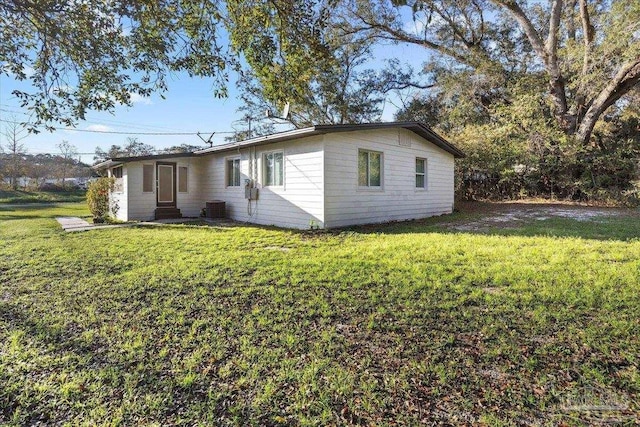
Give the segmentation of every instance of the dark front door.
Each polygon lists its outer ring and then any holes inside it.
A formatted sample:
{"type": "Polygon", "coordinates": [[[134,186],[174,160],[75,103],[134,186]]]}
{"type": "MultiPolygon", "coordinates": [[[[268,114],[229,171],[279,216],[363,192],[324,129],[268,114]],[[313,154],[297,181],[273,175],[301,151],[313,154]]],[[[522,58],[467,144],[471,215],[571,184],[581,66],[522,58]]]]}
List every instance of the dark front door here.
{"type": "Polygon", "coordinates": [[[160,207],[176,207],[176,163],[161,162],[157,162],[156,167],[156,178],[157,176],[156,184],[157,206],[160,207]]]}

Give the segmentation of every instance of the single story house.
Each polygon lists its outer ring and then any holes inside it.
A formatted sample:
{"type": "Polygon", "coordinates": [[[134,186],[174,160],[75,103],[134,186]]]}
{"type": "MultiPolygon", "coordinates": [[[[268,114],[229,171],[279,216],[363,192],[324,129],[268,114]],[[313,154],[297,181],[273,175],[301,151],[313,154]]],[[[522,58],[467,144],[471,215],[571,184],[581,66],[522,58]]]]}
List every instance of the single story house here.
{"type": "Polygon", "coordinates": [[[423,218],[452,212],[454,200],[454,160],[465,154],[421,122],[389,122],[344,125],[318,125],[216,146],[190,153],[113,158],[93,166],[98,170],[108,170],[108,175],[116,178],[116,187],[110,197],[118,206],[116,217],[121,220],[149,220],[166,217],[198,217],[209,201],[225,201],[226,216],[235,220],[259,224],[301,229],[342,227],[351,225],[423,218]]]}

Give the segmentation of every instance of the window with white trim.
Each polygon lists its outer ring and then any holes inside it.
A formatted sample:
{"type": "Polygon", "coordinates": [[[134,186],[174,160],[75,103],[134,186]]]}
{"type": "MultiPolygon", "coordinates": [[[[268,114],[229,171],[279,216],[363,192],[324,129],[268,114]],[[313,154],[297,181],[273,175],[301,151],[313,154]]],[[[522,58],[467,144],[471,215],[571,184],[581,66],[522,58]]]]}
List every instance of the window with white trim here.
{"type": "Polygon", "coordinates": [[[123,176],[123,167],[121,166],[117,166],[119,167],[114,167],[112,170],[112,177],[117,178],[122,178],[123,176]]]}
{"type": "Polygon", "coordinates": [[[114,187],[113,192],[118,193],[123,193],[124,191],[123,167],[123,166],[119,166],[114,168],[111,170],[111,177],[114,178],[114,187]]]}
{"type": "Polygon", "coordinates": [[[240,162],[240,158],[236,158],[232,159],[228,159],[226,162],[227,176],[227,187],[239,187],[241,183],[240,162]]]}
{"type": "Polygon", "coordinates": [[[365,187],[380,188],[382,185],[382,153],[373,151],[359,150],[358,155],[358,185],[361,187],[365,187]]]}
{"type": "Polygon", "coordinates": [[[427,163],[426,159],[422,158],[416,158],[415,171],[415,184],[416,188],[425,189],[427,185],[426,173],[427,171],[427,163]]]}
{"type": "Polygon", "coordinates": [[[263,167],[264,186],[282,186],[284,181],[284,160],[283,151],[275,152],[265,153],[263,156],[263,162],[264,168],[263,167]]]}

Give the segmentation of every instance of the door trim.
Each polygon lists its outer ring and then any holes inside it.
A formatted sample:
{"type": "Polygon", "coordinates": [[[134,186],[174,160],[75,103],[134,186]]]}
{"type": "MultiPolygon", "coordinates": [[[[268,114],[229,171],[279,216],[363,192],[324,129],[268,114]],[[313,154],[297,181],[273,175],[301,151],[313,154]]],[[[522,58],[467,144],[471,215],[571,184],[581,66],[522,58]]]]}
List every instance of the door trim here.
{"type": "Polygon", "coordinates": [[[159,207],[175,208],[177,206],[176,201],[177,192],[176,183],[176,162],[156,162],[156,206],[159,207]],[[169,202],[160,202],[160,193],[159,184],[160,178],[159,169],[164,166],[170,166],[172,171],[172,195],[173,201],[169,202]]]}

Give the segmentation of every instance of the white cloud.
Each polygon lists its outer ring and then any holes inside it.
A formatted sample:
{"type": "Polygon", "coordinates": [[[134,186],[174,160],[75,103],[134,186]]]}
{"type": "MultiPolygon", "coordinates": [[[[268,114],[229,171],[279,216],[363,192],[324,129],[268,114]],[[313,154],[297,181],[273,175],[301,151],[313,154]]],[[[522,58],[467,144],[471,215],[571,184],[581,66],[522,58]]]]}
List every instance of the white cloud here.
{"type": "Polygon", "coordinates": [[[154,103],[147,97],[144,97],[136,93],[131,93],[130,96],[131,102],[135,104],[136,103],[147,105],[150,105],[154,103]]]}
{"type": "MultiPolygon", "coordinates": [[[[17,75],[11,71],[9,65],[4,63],[0,63],[0,73],[5,73],[9,76],[15,79],[17,75]]],[[[22,70],[24,73],[26,78],[29,78],[35,74],[35,69],[32,67],[28,65],[24,65],[22,70]]]]}
{"type": "Polygon", "coordinates": [[[425,28],[425,22],[420,19],[412,19],[405,22],[403,26],[403,30],[407,33],[413,35],[420,36],[424,34],[425,28]]]}
{"type": "Polygon", "coordinates": [[[105,125],[99,124],[93,124],[86,127],[86,130],[101,132],[107,132],[111,130],[111,128],[105,125]]]}

